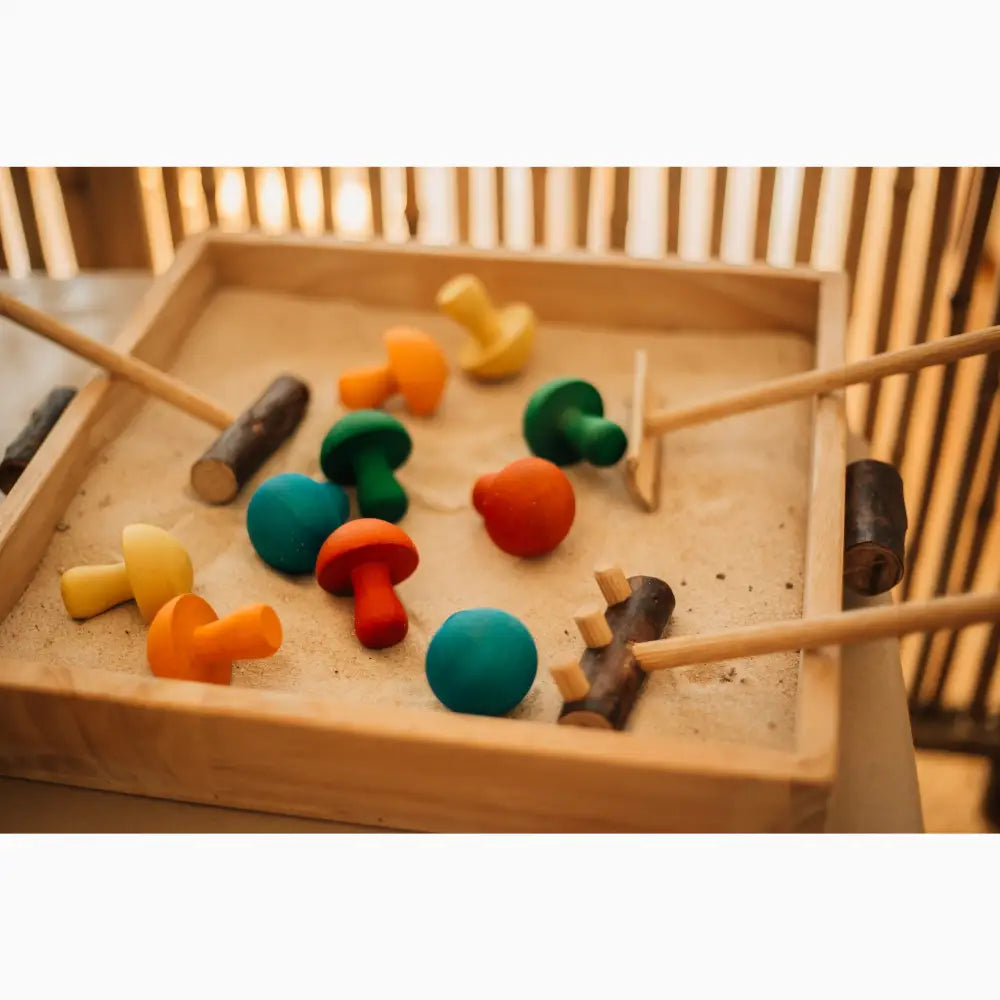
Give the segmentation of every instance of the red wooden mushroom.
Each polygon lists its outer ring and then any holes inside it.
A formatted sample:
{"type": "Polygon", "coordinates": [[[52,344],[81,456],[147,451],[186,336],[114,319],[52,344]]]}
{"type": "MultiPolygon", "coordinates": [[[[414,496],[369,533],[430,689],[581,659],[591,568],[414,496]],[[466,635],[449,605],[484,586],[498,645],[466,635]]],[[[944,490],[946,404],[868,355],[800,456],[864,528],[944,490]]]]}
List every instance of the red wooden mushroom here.
{"type": "Polygon", "coordinates": [[[402,641],[408,630],[407,614],[392,588],[415,572],[419,559],[417,549],[407,534],[396,525],[378,519],[362,518],[347,522],[329,536],[319,552],[316,565],[316,579],[323,589],[338,596],[355,595],[354,617],[355,633],[365,647],[376,649],[389,647],[402,641]]]}

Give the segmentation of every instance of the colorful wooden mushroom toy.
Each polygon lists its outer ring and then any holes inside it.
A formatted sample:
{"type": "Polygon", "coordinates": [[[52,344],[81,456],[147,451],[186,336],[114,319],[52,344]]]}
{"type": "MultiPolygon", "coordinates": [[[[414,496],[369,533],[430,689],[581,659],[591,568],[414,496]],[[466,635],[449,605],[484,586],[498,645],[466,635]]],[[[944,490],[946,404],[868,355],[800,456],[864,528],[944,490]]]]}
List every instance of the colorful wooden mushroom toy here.
{"type": "Polygon", "coordinates": [[[537,668],[537,650],[530,632],[517,618],[502,610],[491,608],[474,608],[456,612],[447,619],[433,637],[427,649],[425,667],[428,682],[437,699],[452,711],[479,715],[500,716],[510,712],[525,698],[535,680],[537,668]]]}
{"type": "Polygon", "coordinates": [[[412,447],[411,439],[406,429],[396,418],[382,411],[367,409],[348,413],[329,430],[321,446],[320,463],[324,474],[330,481],[343,485],[356,484],[359,511],[362,517],[398,522],[405,514],[409,504],[406,494],[393,472],[409,458],[412,447]]]}
{"type": "Polygon", "coordinates": [[[313,573],[317,556],[325,539],[348,519],[350,510],[348,497],[341,487],[329,481],[321,482],[301,473],[289,472],[266,479],[255,491],[248,505],[246,516],[247,532],[253,547],[263,561],[273,568],[288,574],[313,573]]]}
{"type": "Polygon", "coordinates": [[[436,302],[439,309],[466,329],[470,337],[459,354],[459,363],[464,371],[475,378],[488,381],[503,379],[516,374],[525,366],[533,348],[536,320],[533,310],[525,303],[511,303],[500,309],[494,308],[482,282],[472,274],[461,274],[448,281],[438,292],[436,302]]]}
{"type": "Polygon", "coordinates": [[[61,596],[67,612],[75,619],[88,619],[124,602],[134,599],[144,620],[149,623],[164,604],[176,596],[191,591],[193,583],[193,567],[187,551],[173,535],[161,528],[146,524],[131,524],[124,529],[122,535],[123,562],[112,564],[73,567],[61,575],[60,584],[61,596]]]}
{"type": "Polygon", "coordinates": [[[147,637],[147,658],[153,674],[158,677],[197,681],[225,685],[231,682],[233,660],[268,658],[280,648],[283,637],[281,623],[274,609],[264,604],[254,604],[240,609],[221,620],[206,600],[196,595],[188,593],[177,596],[163,606],[152,622],[147,637]]]}
{"type": "Polygon", "coordinates": [[[380,408],[391,396],[401,394],[409,412],[416,416],[430,416],[436,412],[446,385],[449,369],[444,352],[434,339],[424,332],[410,327],[393,327],[383,334],[388,359],[384,365],[344,372],[338,382],[340,400],[345,407],[351,410],[380,408]]]}
{"type": "Polygon", "coordinates": [[[316,579],[323,589],[337,596],[354,595],[354,627],[357,638],[366,648],[379,649],[392,646],[404,640],[408,630],[408,617],[393,588],[409,577],[417,567],[419,558],[416,546],[405,532],[394,524],[373,518],[363,518],[348,522],[331,534],[321,549],[316,562],[316,579]]]}
{"type": "Polygon", "coordinates": [[[483,517],[488,535],[499,548],[511,555],[527,558],[543,555],[555,549],[568,534],[575,516],[575,495],[568,478],[560,468],[550,461],[535,457],[527,457],[513,461],[499,472],[483,475],[476,481],[472,496],[473,506],[483,517]]]}
{"type": "Polygon", "coordinates": [[[627,448],[627,439],[624,430],[617,424],[605,418],[602,396],[592,384],[578,378],[559,378],[542,385],[532,396],[524,412],[523,423],[524,436],[533,454],[563,467],[583,460],[595,466],[610,466],[619,461],[627,448]]]}

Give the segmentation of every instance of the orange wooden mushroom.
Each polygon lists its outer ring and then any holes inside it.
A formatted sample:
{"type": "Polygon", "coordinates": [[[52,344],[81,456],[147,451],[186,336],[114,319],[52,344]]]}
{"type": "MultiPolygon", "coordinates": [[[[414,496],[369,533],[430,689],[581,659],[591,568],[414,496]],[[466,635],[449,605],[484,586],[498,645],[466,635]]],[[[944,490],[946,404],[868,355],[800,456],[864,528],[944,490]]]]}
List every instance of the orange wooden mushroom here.
{"type": "Polygon", "coordinates": [[[408,617],[393,588],[414,573],[419,561],[417,549],[407,534],[395,524],[372,518],[362,518],[347,522],[330,535],[321,549],[316,562],[316,579],[324,590],[339,596],[354,595],[354,622],[356,635],[364,646],[375,649],[388,647],[401,642],[408,632],[408,617]]]}
{"type": "Polygon", "coordinates": [[[509,554],[525,558],[543,555],[557,547],[570,531],[575,515],[575,496],[572,486],[564,472],[551,461],[535,457],[527,457],[512,462],[499,472],[481,476],[475,483],[472,496],[473,505],[484,518],[486,530],[495,544],[509,554]]]}
{"type": "Polygon", "coordinates": [[[339,381],[339,392],[342,405],[351,410],[380,408],[393,394],[401,393],[409,411],[416,416],[430,416],[437,410],[450,371],[444,353],[435,340],[422,331],[408,327],[393,327],[385,332],[383,337],[387,352],[386,365],[343,373],[339,381]]]}
{"type": "Polygon", "coordinates": [[[201,597],[188,593],[174,598],[162,607],[151,624],[147,637],[147,657],[153,674],[160,677],[224,684],[230,684],[233,660],[265,658],[274,654],[280,647],[282,640],[282,628],[277,615],[269,605],[257,604],[247,606],[220,620],[209,604],[201,597]]]}

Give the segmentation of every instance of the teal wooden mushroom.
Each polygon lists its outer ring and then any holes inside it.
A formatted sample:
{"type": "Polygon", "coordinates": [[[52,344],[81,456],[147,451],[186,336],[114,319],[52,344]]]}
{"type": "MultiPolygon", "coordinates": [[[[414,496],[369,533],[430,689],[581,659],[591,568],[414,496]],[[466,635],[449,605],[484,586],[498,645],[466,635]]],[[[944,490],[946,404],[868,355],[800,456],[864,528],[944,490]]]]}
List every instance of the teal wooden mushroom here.
{"type": "Polygon", "coordinates": [[[327,537],[349,518],[349,500],[343,488],[331,482],[321,482],[301,473],[289,472],[274,476],[264,481],[254,492],[247,507],[246,525],[251,544],[262,560],[273,568],[288,574],[305,574],[314,571],[317,556],[327,537]]]}
{"type": "Polygon", "coordinates": [[[359,510],[362,517],[379,519],[393,523],[402,519],[408,509],[408,497],[392,472],[408,459],[412,448],[411,438],[405,427],[389,413],[376,410],[358,410],[347,414],[330,429],[321,445],[320,462],[323,472],[330,481],[343,485],[356,485],[359,510]]]}
{"type": "Polygon", "coordinates": [[[523,432],[529,447],[534,454],[563,467],[584,460],[596,466],[610,466],[619,461],[628,446],[624,430],[617,424],[605,418],[602,398],[596,388],[588,382],[574,378],[559,378],[546,383],[535,392],[527,404],[523,419],[523,432]]]}
{"type": "Polygon", "coordinates": [[[537,672],[537,649],[529,631],[517,618],[501,610],[490,608],[473,608],[453,613],[434,635],[428,647],[425,661],[426,675],[432,691],[441,703],[454,712],[500,717],[515,708],[529,692],[537,672]]]}

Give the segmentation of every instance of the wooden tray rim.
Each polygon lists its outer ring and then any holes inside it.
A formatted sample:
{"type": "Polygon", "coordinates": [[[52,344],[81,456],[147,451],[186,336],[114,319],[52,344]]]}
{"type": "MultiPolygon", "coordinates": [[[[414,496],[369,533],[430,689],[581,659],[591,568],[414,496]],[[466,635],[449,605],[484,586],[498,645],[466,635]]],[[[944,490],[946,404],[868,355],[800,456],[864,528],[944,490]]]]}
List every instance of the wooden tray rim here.
{"type": "MultiPolygon", "coordinates": [[[[7,722],[25,698],[190,716],[257,720],[279,726],[302,727],[389,741],[402,747],[435,746],[447,752],[472,747],[504,757],[526,754],[569,764],[643,773],[651,781],[674,774],[777,783],[788,789],[808,789],[813,812],[831,785],[835,773],[839,708],[840,649],[804,652],[800,667],[796,747],[786,752],[731,743],[613,733],[438,713],[393,706],[347,706],[332,697],[197,685],[0,657],[0,721],[7,722]]],[[[200,310],[219,287],[252,285],[261,268],[273,266],[275,255],[329,254],[334,263],[383,259],[435,263],[436,270],[494,269],[503,289],[508,268],[573,267],[601,276],[608,268],[654,280],[677,276],[699,282],[716,294],[732,279],[737,308],[750,290],[749,316],[755,321],[778,301],[777,315],[795,333],[811,308],[818,364],[833,365],[843,360],[847,297],[844,275],[797,268],[720,265],[578,253],[541,253],[346,241],[331,237],[236,235],[208,232],[184,243],[170,269],[156,280],[114,341],[117,348],[166,366],[200,310]],[[763,306],[753,303],[753,282],[764,282],[763,306]]],[[[143,402],[135,389],[98,374],[78,394],[0,510],[0,565],[15,556],[38,562],[55,525],[95,456],[143,402]]],[[[818,399],[815,407],[804,614],[840,610],[846,425],[842,392],[818,399]]],[[[110,788],[115,782],[66,772],[62,763],[42,767],[4,749],[0,735],[0,774],[110,788]]],[[[330,279],[319,266],[290,277],[272,274],[273,291],[322,296],[330,279]]],[[[31,577],[19,589],[3,576],[0,583],[0,617],[8,613],[31,577]]]]}

